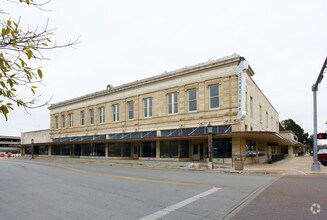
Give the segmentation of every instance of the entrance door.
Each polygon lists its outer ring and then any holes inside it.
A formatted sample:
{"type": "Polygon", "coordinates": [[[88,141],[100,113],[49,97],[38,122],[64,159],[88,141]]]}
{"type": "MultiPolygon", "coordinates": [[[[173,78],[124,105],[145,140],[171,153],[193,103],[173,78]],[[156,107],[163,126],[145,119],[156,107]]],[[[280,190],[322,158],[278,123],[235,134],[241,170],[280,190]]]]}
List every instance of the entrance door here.
{"type": "Polygon", "coordinates": [[[138,159],[139,157],[139,146],[135,145],[134,147],[133,145],[133,157],[134,159],[138,159]]]}
{"type": "Polygon", "coordinates": [[[199,145],[197,144],[193,144],[193,160],[199,161],[198,160],[200,159],[199,152],[199,145]]]}
{"type": "Polygon", "coordinates": [[[204,146],[203,142],[199,143],[194,143],[193,146],[193,160],[197,161],[204,160],[204,146]]]}

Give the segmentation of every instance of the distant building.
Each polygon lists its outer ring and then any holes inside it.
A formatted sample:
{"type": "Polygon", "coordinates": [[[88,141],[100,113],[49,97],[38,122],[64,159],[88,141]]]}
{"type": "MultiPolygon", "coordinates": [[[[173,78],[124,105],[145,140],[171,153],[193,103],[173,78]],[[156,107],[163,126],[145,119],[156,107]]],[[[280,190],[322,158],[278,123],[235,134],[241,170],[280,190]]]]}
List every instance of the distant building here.
{"type": "MultiPolygon", "coordinates": [[[[271,159],[273,154],[280,154],[280,146],[290,146],[295,143],[280,135],[279,130],[279,114],[252,79],[254,72],[242,56],[234,55],[169,72],[141,80],[115,87],[109,84],[106,89],[80,97],[54,104],[49,107],[51,116],[50,131],[41,131],[44,137],[43,142],[35,141],[34,153],[54,156],[121,158],[128,158],[148,160],[201,161],[207,160],[209,155],[207,126],[209,122],[213,127],[212,155],[215,161],[232,161],[232,158],[241,158],[248,163],[264,162],[271,159]]],[[[22,133],[23,142],[23,152],[28,153],[32,136],[40,134],[22,133]]],[[[110,77],[120,77],[114,74],[110,77]]]]}
{"type": "Polygon", "coordinates": [[[16,136],[0,136],[0,152],[13,153],[19,153],[20,151],[20,146],[21,138],[16,136]]]}

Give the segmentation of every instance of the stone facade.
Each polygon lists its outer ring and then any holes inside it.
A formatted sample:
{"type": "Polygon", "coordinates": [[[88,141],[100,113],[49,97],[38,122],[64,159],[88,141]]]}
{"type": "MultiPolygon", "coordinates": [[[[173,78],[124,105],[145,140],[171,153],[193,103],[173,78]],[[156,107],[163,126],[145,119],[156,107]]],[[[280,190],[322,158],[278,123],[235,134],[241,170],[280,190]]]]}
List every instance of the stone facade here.
{"type": "Polygon", "coordinates": [[[130,158],[184,160],[206,160],[211,151],[208,147],[208,134],[206,129],[209,122],[213,127],[213,149],[211,153],[215,155],[214,159],[238,157],[245,159],[249,150],[249,142],[256,143],[257,158],[259,158],[260,144],[264,149],[260,158],[269,159],[269,142],[283,140],[278,134],[279,130],[279,117],[277,112],[253,80],[254,71],[248,66],[244,68],[242,77],[245,77],[244,94],[244,99],[240,98],[239,94],[241,90],[238,72],[238,67],[246,61],[242,56],[234,55],[169,72],[145,79],[115,87],[110,85],[104,90],[62,102],[53,104],[49,107],[51,116],[50,129],[50,145],[58,145],[57,155],[65,151],[65,155],[76,156],[91,156],[99,148],[103,149],[99,154],[106,157],[118,155],[130,158]],[[256,132],[265,132],[265,136],[257,141],[257,136],[250,136],[256,132]],[[238,117],[241,103],[245,103],[243,118],[238,117]],[[118,151],[121,146],[121,155],[118,151]]]}

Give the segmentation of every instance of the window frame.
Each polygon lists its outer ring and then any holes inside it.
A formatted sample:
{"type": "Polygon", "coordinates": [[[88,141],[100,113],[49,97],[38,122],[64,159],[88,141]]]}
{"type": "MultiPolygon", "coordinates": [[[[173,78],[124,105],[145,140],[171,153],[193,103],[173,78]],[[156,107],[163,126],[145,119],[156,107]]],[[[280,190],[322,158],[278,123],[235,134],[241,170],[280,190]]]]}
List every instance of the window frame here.
{"type": "Polygon", "coordinates": [[[112,117],[112,121],[115,122],[119,122],[119,104],[113,104],[112,107],[112,114],[113,112],[112,117]]]}
{"type": "Polygon", "coordinates": [[[134,120],[134,101],[128,101],[127,104],[127,119],[130,120],[134,120]]]}
{"type": "Polygon", "coordinates": [[[55,115],[55,129],[59,129],[59,116],[57,115],[55,115]]]}
{"type": "Polygon", "coordinates": [[[213,85],[209,85],[209,109],[219,109],[220,105],[220,95],[219,88],[219,84],[211,84],[213,85]],[[218,92],[217,96],[212,96],[211,92],[211,88],[213,87],[217,87],[217,94],[218,92]],[[218,106],[216,107],[212,107],[212,104],[211,100],[215,98],[217,98],[218,102],[218,106]]]}
{"type": "Polygon", "coordinates": [[[73,121],[74,123],[73,117],[73,113],[69,113],[68,116],[69,128],[73,128],[73,121]]]}
{"type": "Polygon", "coordinates": [[[89,120],[90,124],[90,125],[94,125],[95,123],[94,118],[95,112],[93,108],[91,109],[89,109],[90,121],[89,120]]]}
{"type": "Polygon", "coordinates": [[[151,118],[153,114],[152,110],[153,98],[151,97],[146,97],[148,98],[144,98],[143,101],[143,114],[144,118],[151,118]]]}
{"type": "Polygon", "coordinates": [[[168,115],[171,115],[178,114],[178,94],[179,96],[178,92],[171,92],[173,93],[169,93],[167,97],[168,97],[167,100],[167,105],[168,115]]]}
{"type": "Polygon", "coordinates": [[[81,126],[85,126],[85,111],[83,110],[81,111],[80,112],[80,124],[81,126]]]}
{"type": "Polygon", "coordinates": [[[188,95],[188,112],[197,112],[197,89],[195,88],[191,88],[193,89],[190,89],[187,91],[188,95]],[[190,103],[193,102],[195,101],[195,110],[190,110],[190,103]],[[191,101],[190,96],[190,92],[193,91],[195,92],[195,99],[192,99],[191,101]]]}
{"type": "Polygon", "coordinates": [[[105,122],[105,107],[103,106],[101,107],[99,107],[99,122],[100,124],[104,124],[105,122]]]}
{"type": "Polygon", "coordinates": [[[63,129],[66,128],[66,115],[64,114],[61,115],[62,121],[62,127],[63,129]]]}

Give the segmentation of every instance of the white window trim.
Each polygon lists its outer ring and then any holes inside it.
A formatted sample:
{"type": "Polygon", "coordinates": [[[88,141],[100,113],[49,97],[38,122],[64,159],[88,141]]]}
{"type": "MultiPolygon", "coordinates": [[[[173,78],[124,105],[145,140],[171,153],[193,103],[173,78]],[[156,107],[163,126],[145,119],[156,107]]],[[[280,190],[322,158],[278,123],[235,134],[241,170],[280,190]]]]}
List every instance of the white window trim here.
{"type": "Polygon", "coordinates": [[[209,94],[209,110],[216,110],[220,108],[220,86],[217,82],[217,84],[212,84],[208,86],[209,94]],[[218,86],[218,107],[214,107],[213,109],[211,106],[211,96],[210,87],[212,86],[218,86]]]}
{"type": "Polygon", "coordinates": [[[85,126],[85,111],[83,110],[81,111],[80,112],[80,124],[81,126],[85,126]]]}
{"type": "Polygon", "coordinates": [[[64,115],[61,115],[62,123],[62,128],[65,129],[66,127],[66,115],[62,114],[64,115]]]}
{"type": "Polygon", "coordinates": [[[127,104],[127,119],[130,120],[134,120],[135,119],[135,115],[134,104],[136,102],[132,101],[128,101],[127,104]],[[133,118],[130,118],[130,108],[129,110],[130,104],[132,104],[132,108],[134,108],[132,110],[133,114],[133,118]]]}
{"type": "Polygon", "coordinates": [[[59,116],[57,115],[55,115],[55,129],[59,129],[59,116]]]}
{"type": "Polygon", "coordinates": [[[188,95],[187,100],[187,102],[188,112],[193,113],[193,112],[197,112],[198,110],[197,94],[197,89],[195,88],[191,89],[190,88],[187,92],[187,97],[188,95]],[[189,97],[190,97],[189,93],[191,90],[195,90],[195,96],[196,106],[196,110],[190,110],[190,101],[189,97]]]}
{"type": "Polygon", "coordinates": [[[99,110],[99,122],[100,124],[104,124],[105,122],[105,107],[103,106],[104,107],[100,107],[99,110]]]}
{"type": "Polygon", "coordinates": [[[151,97],[146,97],[148,98],[144,98],[143,101],[143,114],[144,118],[151,118],[153,114],[152,108],[153,102],[153,98],[151,97]],[[147,105],[146,106],[147,111],[147,115],[145,115],[145,110],[144,112],[145,108],[144,105],[145,101],[147,105]],[[150,112],[150,98],[152,103],[151,108],[151,115],[149,114],[150,112]]]}
{"type": "Polygon", "coordinates": [[[95,111],[92,107],[92,109],[89,109],[90,121],[89,119],[90,125],[94,125],[95,123],[95,117],[94,119],[95,115],[95,111]],[[93,118],[93,123],[92,121],[93,118]]]}
{"type": "Polygon", "coordinates": [[[113,116],[112,121],[115,122],[119,122],[119,104],[115,104],[113,105],[112,106],[113,113],[112,118],[113,116]]]}
{"type": "Polygon", "coordinates": [[[73,113],[69,113],[68,115],[69,123],[69,128],[73,128],[73,121],[74,123],[73,118],[73,113]]]}
{"type": "Polygon", "coordinates": [[[167,97],[168,97],[167,102],[168,106],[167,111],[168,111],[168,115],[174,115],[178,114],[178,94],[179,96],[178,92],[172,92],[174,93],[169,93],[167,97]],[[172,113],[169,113],[169,105],[170,107],[169,99],[170,95],[172,100],[171,106],[172,104],[171,108],[172,106],[172,113]],[[177,112],[175,108],[175,103],[177,101],[177,112]],[[177,99],[176,101],[175,98],[175,93],[177,97],[177,99]]]}

